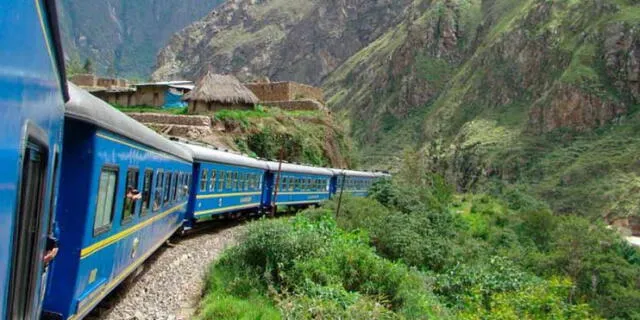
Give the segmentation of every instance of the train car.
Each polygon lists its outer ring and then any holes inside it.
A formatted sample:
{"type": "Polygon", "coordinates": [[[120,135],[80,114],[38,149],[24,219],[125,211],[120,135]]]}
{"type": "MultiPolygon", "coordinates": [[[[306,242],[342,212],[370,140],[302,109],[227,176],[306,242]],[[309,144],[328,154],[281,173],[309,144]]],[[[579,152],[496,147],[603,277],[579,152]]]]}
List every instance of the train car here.
{"type": "Polygon", "coordinates": [[[274,205],[279,206],[306,207],[307,206],[320,203],[330,198],[330,184],[333,172],[328,169],[287,163],[271,162],[265,162],[269,168],[265,176],[265,183],[263,193],[263,201],[265,209],[268,210],[274,205]],[[279,184],[276,191],[276,183],[279,184]]]}
{"type": "Polygon", "coordinates": [[[201,145],[190,143],[179,143],[179,145],[189,150],[192,154],[194,159],[193,172],[194,179],[191,185],[191,190],[187,220],[187,227],[192,227],[194,223],[215,219],[230,215],[251,214],[258,214],[261,208],[263,177],[268,168],[265,162],[245,156],[217,150],[201,145]]]}
{"type": "Polygon", "coordinates": [[[383,177],[383,174],[375,172],[368,172],[348,170],[332,169],[333,174],[332,187],[331,187],[333,194],[346,193],[356,197],[367,197],[369,193],[369,190],[375,182],[383,177]]]}
{"type": "Polygon", "coordinates": [[[55,248],[53,220],[59,158],[62,146],[62,134],[65,91],[63,54],[57,29],[55,1],[3,1],[0,7],[0,38],[2,42],[0,53],[0,118],[4,122],[0,127],[0,261],[0,319],[36,319],[40,317],[42,298],[48,272],[47,264],[55,254],[55,248]]]}
{"type": "Polygon", "coordinates": [[[61,190],[58,200],[58,225],[60,230],[59,245],[61,250],[52,266],[51,281],[45,298],[44,309],[48,318],[63,319],[81,319],[99,302],[120,283],[131,274],[159,247],[181,227],[187,210],[188,188],[192,170],[192,157],[190,153],[85,91],[69,83],[70,100],[66,105],[65,115],[64,142],[61,171],[61,190]]]}

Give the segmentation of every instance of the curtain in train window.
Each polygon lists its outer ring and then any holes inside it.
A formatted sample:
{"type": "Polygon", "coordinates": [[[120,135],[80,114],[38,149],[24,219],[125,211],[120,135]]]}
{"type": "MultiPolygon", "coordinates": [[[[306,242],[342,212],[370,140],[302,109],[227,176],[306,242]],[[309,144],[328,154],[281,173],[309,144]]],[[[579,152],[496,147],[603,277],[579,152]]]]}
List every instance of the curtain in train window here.
{"type": "Polygon", "coordinates": [[[141,215],[143,216],[147,214],[150,209],[150,205],[151,205],[150,201],[151,197],[151,188],[153,184],[153,171],[150,169],[146,169],[145,172],[143,184],[142,199],[143,203],[142,204],[141,215]]]}
{"type": "Polygon", "coordinates": [[[159,170],[157,174],[156,185],[154,195],[154,211],[155,211],[159,210],[162,206],[163,202],[162,203],[163,185],[163,175],[164,177],[162,170],[159,170]]]}
{"type": "Polygon", "coordinates": [[[209,186],[209,191],[214,192],[215,192],[215,187],[216,183],[217,171],[212,169],[211,174],[209,186]]]}
{"type": "Polygon", "coordinates": [[[94,234],[98,234],[106,231],[110,229],[111,224],[113,217],[115,202],[115,197],[117,186],[117,181],[118,169],[108,167],[102,169],[99,180],[99,187],[97,203],[94,225],[94,234]]]}
{"type": "Polygon", "coordinates": [[[207,169],[203,169],[200,184],[200,191],[206,192],[207,180],[208,175],[208,171],[207,169]]]}

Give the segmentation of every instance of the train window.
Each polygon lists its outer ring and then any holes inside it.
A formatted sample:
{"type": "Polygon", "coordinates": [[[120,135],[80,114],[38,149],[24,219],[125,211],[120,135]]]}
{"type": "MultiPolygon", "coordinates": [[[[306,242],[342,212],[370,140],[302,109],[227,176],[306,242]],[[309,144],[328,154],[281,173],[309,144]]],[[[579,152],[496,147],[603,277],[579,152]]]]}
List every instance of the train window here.
{"type": "Polygon", "coordinates": [[[127,170],[126,183],[126,187],[124,195],[122,218],[121,224],[126,224],[130,222],[135,214],[137,201],[136,196],[137,198],[141,197],[137,194],[134,194],[134,190],[137,191],[138,185],[138,180],[139,170],[137,169],[131,168],[127,170]]]}
{"type": "Polygon", "coordinates": [[[218,190],[219,192],[223,190],[225,190],[224,189],[225,171],[219,171],[218,176],[218,190]]]}
{"type": "Polygon", "coordinates": [[[231,173],[230,171],[226,171],[225,178],[225,189],[227,190],[231,189],[231,173]]]}
{"type": "Polygon", "coordinates": [[[169,201],[171,189],[171,173],[169,172],[165,172],[164,177],[164,182],[163,186],[164,190],[164,204],[167,204],[169,201]]]}
{"type": "Polygon", "coordinates": [[[202,172],[200,184],[200,191],[206,191],[207,181],[208,174],[208,170],[207,169],[203,169],[202,172]]]}
{"type": "Polygon", "coordinates": [[[243,190],[246,191],[249,189],[249,174],[247,173],[243,173],[243,190]]]}
{"type": "Polygon", "coordinates": [[[143,216],[147,214],[150,208],[151,192],[151,188],[153,184],[153,170],[147,169],[144,176],[142,195],[142,204],[141,215],[143,216]]]}
{"type": "Polygon", "coordinates": [[[111,223],[112,223],[115,204],[115,200],[118,178],[118,171],[117,167],[112,167],[104,167],[101,171],[99,179],[99,188],[97,198],[97,205],[94,224],[94,236],[98,235],[107,231],[111,228],[111,223]]]}
{"type": "Polygon", "coordinates": [[[172,181],[172,186],[171,199],[172,201],[176,201],[177,200],[178,188],[178,173],[174,171],[172,181]]]}
{"type": "Polygon", "coordinates": [[[232,172],[232,189],[235,191],[237,188],[238,181],[237,180],[237,172],[233,171],[235,172],[232,172]]]}
{"type": "Polygon", "coordinates": [[[181,200],[184,196],[184,180],[185,174],[181,172],[179,173],[178,173],[177,191],[177,200],[181,200]]]}
{"type": "Polygon", "coordinates": [[[216,170],[212,170],[211,173],[210,181],[209,186],[209,191],[214,192],[215,192],[215,186],[216,182],[217,172],[216,170]]]}
{"type": "Polygon", "coordinates": [[[156,185],[154,195],[154,205],[153,210],[155,211],[159,210],[162,206],[163,183],[163,179],[164,175],[162,170],[157,171],[156,181],[156,185]]]}
{"type": "MultiPolygon", "coordinates": [[[[29,318],[36,313],[30,300],[35,296],[35,287],[40,275],[37,269],[42,258],[39,253],[40,226],[44,216],[45,195],[49,153],[46,147],[35,144],[29,139],[24,150],[22,167],[20,171],[20,187],[19,200],[13,233],[12,254],[9,263],[12,267],[9,287],[7,319],[24,319],[29,318]]],[[[3,220],[1,229],[4,237],[8,227],[3,220]]],[[[7,258],[7,251],[2,250],[2,258],[7,258]]],[[[7,207],[3,201],[3,210],[7,207]]]]}

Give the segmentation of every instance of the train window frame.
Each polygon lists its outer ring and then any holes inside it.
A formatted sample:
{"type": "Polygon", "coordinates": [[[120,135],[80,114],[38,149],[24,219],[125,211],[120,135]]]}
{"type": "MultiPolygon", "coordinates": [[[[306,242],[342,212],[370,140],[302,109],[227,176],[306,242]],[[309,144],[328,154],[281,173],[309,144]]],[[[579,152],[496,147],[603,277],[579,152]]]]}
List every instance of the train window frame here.
{"type": "Polygon", "coordinates": [[[147,215],[151,211],[152,207],[152,191],[154,184],[154,173],[152,169],[147,168],[144,172],[143,181],[142,196],[142,200],[140,214],[143,217],[147,215]],[[149,173],[149,178],[147,181],[147,176],[149,173]],[[145,203],[145,198],[146,200],[146,206],[145,203]],[[148,185],[147,183],[148,180],[148,185]]]}
{"type": "Polygon", "coordinates": [[[201,192],[205,192],[207,191],[206,186],[207,188],[208,174],[208,169],[204,168],[203,168],[201,172],[200,179],[200,188],[199,188],[201,192]]]}
{"type": "Polygon", "coordinates": [[[163,201],[164,206],[170,202],[171,186],[171,171],[165,171],[164,174],[164,182],[163,189],[164,187],[163,201]]]}
{"type": "Polygon", "coordinates": [[[172,175],[172,189],[170,197],[172,202],[176,202],[178,199],[178,188],[179,184],[178,181],[179,177],[179,173],[176,171],[174,171],[172,175]]]}
{"type": "Polygon", "coordinates": [[[184,185],[184,173],[182,172],[178,172],[177,187],[176,196],[176,200],[182,200],[183,196],[183,190],[182,186],[184,185]]]}
{"type": "Polygon", "coordinates": [[[153,211],[154,213],[159,211],[163,207],[164,201],[163,203],[164,170],[159,168],[156,172],[156,183],[154,187],[153,194],[153,211]]]}
{"type": "MultiPolygon", "coordinates": [[[[98,189],[96,195],[96,209],[94,213],[93,230],[93,236],[96,237],[102,234],[109,232],[112,228],[116,205],[118,186],[119,188],[119,174],[120,170],[119,166],[111,164],[107,164],[102,166],[100,173],[98,177],[98,189]],[[102,179],[102,174],[106,172],[112,174],[115,178],[114,186],[111,191],[111,209],[109,214],[109,222],[105,224],[97,225],[98,219],[100,200],[100,194],[103,186],[101,181],[102,179]]],[[[106,205],[110,195],[107,194],[108,190],[104,192],[107,196],[105,199],[104,205],[106,205]]],[[[104,210],[102,213],[104,219],[104,210]]]]}
{"type": "Polygon", "coordinates": [[[243,174],[243,191],[248,191],[249,189],[249,176],[247,172],[246,172],[244,173],[243,174]]]}
{"type": "Polygon", "coordinates": [[[224,189],[226,190],[230,190],[231,188],[231,172],[229,171],[225,171],[225,184],[224,189]]]}
{"type": "Polygon", "coordinates": [[[218,170],[218,185],[217,189],[219,193],[220,192],[224,190],[224,186],[226,174],[226,171],[220,170],[218,170]]]}
{"type": "Polygon", "coordinates": [[[215,192],[216,183],[217,175],[217,170],[213,169],[212,168],[211,173],[209,180],[209,192],[215,192]]]}
{"type": "Polygon", "coordinates": [[[126,225],[132,222],[136,216],[138,212],[137,207],[137,200],[131,200],[131,206],[128,214],[127,209],[127,198],[128,190],[129,186],[136,190],[139,188],[140,176],[140,171],[138,167],[128,167],[126,172],[125,181],[125,186],[124,190],[120,225],[126,225]],[[130,176],[133,176],[134,181],[130,181],[130,176]]]}
{"type": "Polygon", "coordinates": [[[231,177],[232,175],[231,185],[232,183],[232,191],[236,191],[237,189],[237,172],[235,171],[233,171],[231,177]]]}

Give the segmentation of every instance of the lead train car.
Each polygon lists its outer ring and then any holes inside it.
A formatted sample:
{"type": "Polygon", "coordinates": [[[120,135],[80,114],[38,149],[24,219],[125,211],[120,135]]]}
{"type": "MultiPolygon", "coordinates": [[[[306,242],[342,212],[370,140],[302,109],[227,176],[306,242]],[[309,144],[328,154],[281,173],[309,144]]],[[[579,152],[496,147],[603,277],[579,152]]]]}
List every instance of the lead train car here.
{"type": "Polygon", "coordinates": [[[84,317],[96,304],[139,266],[181,226],[186,212],[188,197],[187,187],[189,183],[192,167],[192,158],[190,153],[132,119],[85,91],[69,84],[70,100],[66,106],[64,138],[64,148],[61,171],[61,189],[57,208],[60,233],[60,251],[52,267],[51,280],[44,306],[46,313],[50,318],[65,319],[76,319],[84,317]],[[142,199],[135,201],[126,197],[128,186],[141,190],[142,199]]]}
{"type": "Polygon", "coordinates": [[[259,213],[261,206],[263,177],[268,168],[265,162],[241,155],[216,150],[203,146],[192,144],[179,143],[179,145],[189,150],[192,154],[194,159],[193,170],[194,179],[191,185],[191,190],[188,214],[185,227],[190,228],[194,222],[201,222],[221,217],[226,214],[259,213]]]}
{"type": "Polygon", "coordinates": [[[40,316],[43,288],[46,282],[48,272],[43,260],[48,232],[53,233],[52,226],[56,188],[58,159],[61,149],[65,90],[64,85],[64,63],[57,30],[55,1],[3,1],[0,5],[0,38],[2,42],[0,53],[0,118],[3,122],[0,128],[0,261],[0,319],[36,319],[40,316]]]}

